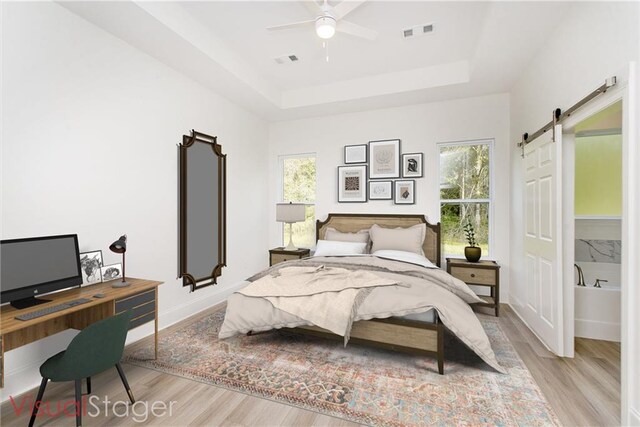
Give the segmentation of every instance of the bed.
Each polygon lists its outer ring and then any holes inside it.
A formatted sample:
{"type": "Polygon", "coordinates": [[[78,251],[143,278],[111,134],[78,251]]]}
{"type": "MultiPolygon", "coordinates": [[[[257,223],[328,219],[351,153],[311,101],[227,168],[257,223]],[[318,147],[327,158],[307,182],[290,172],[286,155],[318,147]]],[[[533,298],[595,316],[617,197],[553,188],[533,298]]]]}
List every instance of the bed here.
{"type": "MultiPolygon", "coordinates": [[[[354,233],[371,228],[374,224],[385,229],[406,228],[424,224],[423,254],[434,266],[430,269],[373,256],[349,257],[319,257],[280,263],[250,278],[252,284],[261,278],[274,276],[297,267],[312,268],[318,267],[347,268],[354,271],[369,270],[381,277],[393,278],[403,282],[404,287],[393,288],[389,286],[373,288],[361,304],[350,328],[349,336],[345,335],[345,341],[368,344],[398,351],[422,354],[437,358],[438,374],[444,374],[445,351],[444,346],[445,326],[497,371],[503,372],[495,357],[485,333],[477,318],[469,306],[477,297],[464,283],[454,278],[440,268],[441,256],[440,224],[430,224],[424,215],[362,214],[331,213],[324,221],[316,221],[316,241],[323,241],[328,230],[344,233],[354,233]]],[[[279,309],[272,298],[254,298],[244,290],[231,295],[227,304],[227,314],[220,333],[221,339],[240,333],[253,334],[276,329],[287,329],[300,333],[335,339],[343,339],[341,335],[318,326],[318,324],[279,309]]]]}
{"type": "MultiPolygon", "coordinates": [[[[435,310],[431,310],[420,315],[411,315],[381,319],[359,320],[352,325],[351,338],[352,342],[368,344],[399,351],[423,354],[437,358],[439,374],[444,374],[444,328],[435,310]]],[[[330,213],[325,221],[316,220],[316,241],[324,239],[327,228],[333,228],[341,232],[352,233],[369,228],[374,224],[387,228],[408,227],[423,223],[427,226],[423,249],[426,258],[438,266],[441,267],[441,242],[440,223],[430,224],[424,215],[400,215],[386,214],[370,215],[364,214],[330,213]]],[[[300,326],[294,330],[303,333],[311,334],[327,338],[340,339],[340,337],[314,326],[300,326]]]]}

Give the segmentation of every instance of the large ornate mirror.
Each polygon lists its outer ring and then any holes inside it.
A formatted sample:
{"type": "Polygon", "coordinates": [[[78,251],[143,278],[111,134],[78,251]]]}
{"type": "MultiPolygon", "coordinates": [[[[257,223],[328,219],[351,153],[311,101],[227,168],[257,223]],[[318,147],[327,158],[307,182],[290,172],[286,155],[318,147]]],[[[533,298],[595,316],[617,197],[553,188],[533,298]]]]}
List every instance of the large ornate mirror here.
{"type": "Polygon", "coordinates": [[[178,144],[179,158],[179,275],[183,280],[183,286],[191,286],[192,291],[208,285],[216,284],[226,263],[226,158],[215,136],[211,136],[192,130],[191,135],[183,135],[182,144],[178,144]]]}

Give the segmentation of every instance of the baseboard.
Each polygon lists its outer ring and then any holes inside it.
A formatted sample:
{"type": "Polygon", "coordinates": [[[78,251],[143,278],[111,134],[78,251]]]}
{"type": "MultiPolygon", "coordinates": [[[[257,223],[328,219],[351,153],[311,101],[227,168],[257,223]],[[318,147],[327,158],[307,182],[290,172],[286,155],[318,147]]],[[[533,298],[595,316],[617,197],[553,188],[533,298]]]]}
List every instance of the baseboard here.
{"type": "Polygon", "coordinates": [[[640,426],[640,412],[634,408],[630,408],[629,413],[629,426],[640,426]]]}
{"type": "Polygon", "coordinates": [[[511,308],[515,311],[515,307],[513,306],[522,306],[523,304],[514,296],[510,296],[510,298],[511,298],[509,302],[506,302],[510,307],[511,308]]]}
{"type": "Polygon", "coordinates": [[[40,383],[41,379],[39,372],[39,367],[44,361],[57,352],[65,348],[71,341],[77,332],[71,330],[67,330],[18,348],[4,354],[5,358],[4,386],[0,391],[0,401],[4,402],[11,396],[15,396],[23,393],[35,387],[40,383]],[[43,352],[42,349],[49,349],[43,352]]]}
{"type": "MultiPolygon", "coordinates": [[[[220,303],[224,301],[233,293],[246,285],[248,282],[242,281],[229,286],[222,287],[215,289],[212,294],[194,299],[166,310],[159,313],[159,330],[164,329],[189,317],[220,303]]],[[[127,345],[128,345],[154,334],[153,324],[149,323],[133,330],[129,332],[127,339],[127,345]]]]}
{"type": "Polygon", "coordinates": [[[39,359],[28,363],[3,374],[5,375],[4,382],[5,386],[0,391],[0,401],[3,403],[8,400],[12,396],[16,396],[26,392],[39,385],[41,379],[39,372],[39,368],[49,356],[39,359]]]}
{"type": "Polygon", "coordinates": [[[618,323],[596,321],[581,319],[575,319],[575,336],[578,337],[609,341],[620,342],[621,338],[621,325],[618,323]]]}
{"type": "Polygon", "coordinates": [[[235,284],[214,289],[213,293],[205,297],[201,297],[171,308],[160,314],[159,321],[159,329],[164,329],[188,317],[200,312],[224,301],[233,293],[247,285],[246,280],[235,284]]]}
{"type": "Polygon", "coordinates": [[[546,344],[536,333],[530,326],[524,318],[518,311],[515,306],[518,304],[511,305],[513,304],[508,304],[514,312],[516,315],[522,322],[532,333],[538,340],[543,346],[546,349],[551,352],[555,354],[546,344]]]}
{"type": "MultiPolygon", "coordinates": [[[[209,308],[226,300],[232,293],[245,286],[245,281],[228,286],[221,287],[205,297],[190,300],[184,303],[164,311],[159,314],[159,330],[164,329],[182,320],[209,308]]],[[[9,371],[5,372],[5,387],[0,390],[0,401],[4,402],[8,400],[10,396],[16,396],[26,392],[38,386],[40,382],[39,367],[49,356],[34,360],[9,371]]],[[[127,345],[154,334],[153,324],[147,324],[130,331],[127,338],[127,345]]]]}

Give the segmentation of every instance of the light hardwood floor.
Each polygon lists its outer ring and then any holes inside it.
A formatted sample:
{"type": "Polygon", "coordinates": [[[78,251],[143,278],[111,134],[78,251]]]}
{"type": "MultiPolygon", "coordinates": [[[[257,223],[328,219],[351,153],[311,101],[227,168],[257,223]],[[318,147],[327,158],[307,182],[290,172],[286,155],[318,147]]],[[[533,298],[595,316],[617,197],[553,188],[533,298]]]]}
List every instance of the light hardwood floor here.
{"type": "Polygon", "coordinates": [[[561,421],[564,426],[620,426],[620,364],[621,356],[619,343],[579,338],[575,339],[575,355],[573,359],[557,357],[546,349],[535,336],[523,323],[509,306],[501,305],[500,324],[561,421]]]}
{"type": "MultiPolygon", "coordinates": [[[[501,309],[500,324],[539,385],[563,424],[567,426],[611,426],[620,424],[620,345],[615,343],[584,339],[576,339],[576,355],[574,359],[561,359],[548,352],[508,306],[503,305],[501,309]]],[[[123,364],[125,371],[137,399],[145,402],[176,400],[171,417],[149,418],[145,422],[133,423],[131,418],[118,418],[109,410],[109,416],[85,417],[83,426],[107,426],[152,425],[165,426],[188,425],[301,426],[347,426],[353,423],[198,382],[131,365],[123,364]]],[[[126,401],[127,397],[115,369],[93,377],[92,391],[101,397],[108,395],[112,401],[126,401]]],[[[45,397],[51,401],[65,401],[73,399],[73,385],[69,383],[52,383],[47,388],[45,397]]],[[[2,405],[1,422],[2,426],[26,426],[30,415],[16,416],[9,402],[2,405]]],[[[38,419],[35,426],[72,426],[76,423],[73,418],[38,419]]],[[[152,340],[147,341],[135,345],[145,344],[152,345],[152,340]]],[[[34,397],[37,390],[28,392],[34,397]]]]}

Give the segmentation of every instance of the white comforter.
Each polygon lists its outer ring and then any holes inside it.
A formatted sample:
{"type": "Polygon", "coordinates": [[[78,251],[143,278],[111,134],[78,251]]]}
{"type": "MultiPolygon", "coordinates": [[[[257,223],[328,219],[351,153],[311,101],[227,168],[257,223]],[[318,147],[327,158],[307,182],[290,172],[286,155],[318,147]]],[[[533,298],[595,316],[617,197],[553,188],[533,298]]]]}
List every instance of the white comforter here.
{"type": "MultiPolygon", "coordinates": [[[[469,288],[466,284],[440,269],[431,269],[408,263],[371,256],[365,257],[318,257],[278,264],[249,279],[254,281],[288,267],[293,266],[316,267],[322,265],[357,270],[365,270],[373,273],[380,277],[401,283],[408,286],[388,286],[374,287],[358,308],[354,321],[376,318],[385,318],[425,312],[432,309],[436,309],[444,325],[488,364],[500,372],[505,372],[497,361],[490,345],[489,340],[478,319],[468,304],[481,301],[469,288]]],[[[222,339],[241,333],[254,332],[314,324],[310,321],[277,308],[265,298],[248,296],[236,292],[229,297],[225,319],[218,336],[222,339]]]]}

